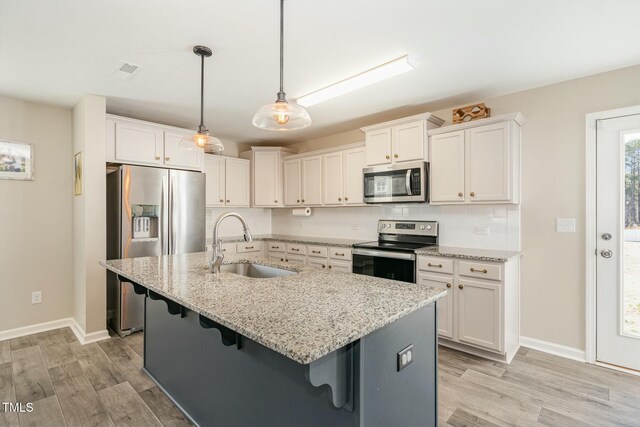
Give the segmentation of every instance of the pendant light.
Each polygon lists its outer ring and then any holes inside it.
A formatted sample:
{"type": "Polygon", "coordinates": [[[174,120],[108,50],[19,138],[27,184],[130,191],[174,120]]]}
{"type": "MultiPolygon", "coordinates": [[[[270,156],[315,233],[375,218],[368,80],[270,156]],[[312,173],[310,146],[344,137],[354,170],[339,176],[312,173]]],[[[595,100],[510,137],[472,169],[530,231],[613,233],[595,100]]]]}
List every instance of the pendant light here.
{"type": "Polygon", "coordinates": [[[256,113],[252,121],[253,125],[262,129],[278,131],[288,131],[306,128],[311,125],[312,121],[308,113],[304,107],[287,101],[283,83],[283,72],[284,58],[283,54],[284,22],[284,0],[280,0],[280,87],[275,103],[266,105],[260,108],[256,113]]]}
{"type": "Polygon", "coordinates": [[[209,131],[205,126],[203,122],[204,87],[204,61],[205,57],[210,57],[212,54],[212,50],[206,46],[198,45],[193,48],[193,52],[197,55],[201,57],[201,89],[200,122],[197,133],[194,134],[193,139],[194,143],[199,147],[205,149],[205,152],[212,153],[219,153],[223,151],[224,147],[220,139],[210,136],[209,131]]]}

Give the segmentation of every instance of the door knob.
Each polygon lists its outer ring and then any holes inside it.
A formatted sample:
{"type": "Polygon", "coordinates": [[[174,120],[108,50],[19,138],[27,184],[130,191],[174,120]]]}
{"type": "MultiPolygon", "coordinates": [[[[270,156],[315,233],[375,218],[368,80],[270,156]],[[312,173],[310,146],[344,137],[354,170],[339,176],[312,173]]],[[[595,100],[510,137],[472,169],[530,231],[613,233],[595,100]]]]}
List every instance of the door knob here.
{"type": "Polygon", "coordinates": [[[605,258],[611,258],[613,254],[611,250],[602,250],[601,252],[601,256],[605,258]]]}
{"type": "Polygon", "coordinates": [[[603,235],[601,236],[603,240],[611,240],[612,236],[610,233],[603,233],[605,234],[601,234],[603,235]]]}

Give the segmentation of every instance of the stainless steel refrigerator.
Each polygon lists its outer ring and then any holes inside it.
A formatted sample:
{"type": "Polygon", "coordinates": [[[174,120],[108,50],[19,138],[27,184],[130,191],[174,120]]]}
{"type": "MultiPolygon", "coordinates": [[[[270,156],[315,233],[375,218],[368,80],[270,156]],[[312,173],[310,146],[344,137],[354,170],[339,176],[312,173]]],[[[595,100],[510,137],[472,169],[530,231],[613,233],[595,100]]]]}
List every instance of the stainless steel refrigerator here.
{"type": "MultiPolygon", "coordinates": [[[[167,255],[205,251],[205,173],[126,165],[107,175],[107,259],[117,259],[167,255]]],[[[127,335],[143,328],[144,318],[144,296],[135,294],[131,283],[119,281],[115,273],[107,272],[107,294],[108,320],[111,328],[121,336],[127,335]]]]}

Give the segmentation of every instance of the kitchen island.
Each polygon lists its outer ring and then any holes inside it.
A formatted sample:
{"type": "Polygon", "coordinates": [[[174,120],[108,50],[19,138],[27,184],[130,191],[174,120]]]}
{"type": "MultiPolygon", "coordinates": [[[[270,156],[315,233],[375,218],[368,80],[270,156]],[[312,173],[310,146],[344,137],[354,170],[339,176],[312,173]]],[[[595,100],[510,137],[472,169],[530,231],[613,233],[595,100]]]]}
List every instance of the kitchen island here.
{"type": "Polygon", "coordinates": [[[227,258],[225,264],[253,264],[256,270],[276,268],[280,276],[268,278],[257,278],[229,272],[214,275],[207,269],[208,253],[189,254],[106,261],[103,265],[134,285],[136,292],[145,294],[144,369],[196,424],[203,426],[433,426],[437,425],[437,356],[436,301],[446,295],[445,291],[421,285],[279,263],[264,259],[227,258]]]}

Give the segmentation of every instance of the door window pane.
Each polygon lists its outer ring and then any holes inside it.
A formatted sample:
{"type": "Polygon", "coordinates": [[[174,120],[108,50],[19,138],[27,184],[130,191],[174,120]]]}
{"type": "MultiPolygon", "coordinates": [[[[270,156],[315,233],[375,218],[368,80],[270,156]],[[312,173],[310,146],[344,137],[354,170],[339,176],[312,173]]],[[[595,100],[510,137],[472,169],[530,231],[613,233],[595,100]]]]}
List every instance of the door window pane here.
{"type": "Polygon", "coordinates": [[[640,337],[640,131],[622,134],[625,147],[625,172],[624,183],[625,187],[624,248],[623,306],[622,312],[623,318],[623,333],[640,337]]]}

